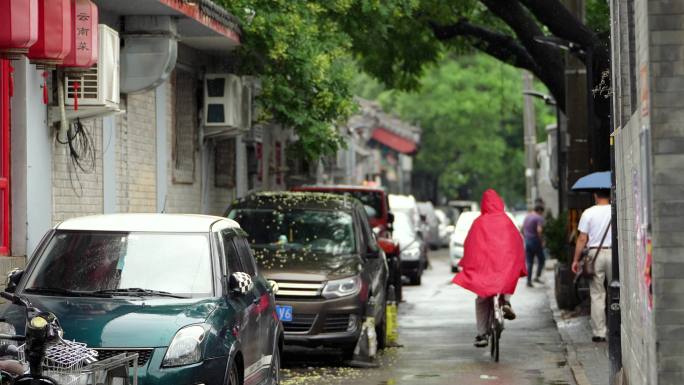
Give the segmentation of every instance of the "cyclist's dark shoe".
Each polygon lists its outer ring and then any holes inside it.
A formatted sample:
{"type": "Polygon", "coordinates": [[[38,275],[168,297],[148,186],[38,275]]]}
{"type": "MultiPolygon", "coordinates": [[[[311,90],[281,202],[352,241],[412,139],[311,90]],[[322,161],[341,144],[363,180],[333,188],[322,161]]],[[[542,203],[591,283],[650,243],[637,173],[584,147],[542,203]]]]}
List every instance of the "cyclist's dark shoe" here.
{"type": "Polygon", "coordinates": [[[509,320],[513,320],[517,317],[511,306],[510,303],[504,303],[502,307],[503,315],[505,319],[509,320]]]}
{"type": "Polygon", "coordinates": [[[474,346],[479,348],[483,348],[488,346],[488,336],[486,335],[479,335],[475,337],[474,346]]]}

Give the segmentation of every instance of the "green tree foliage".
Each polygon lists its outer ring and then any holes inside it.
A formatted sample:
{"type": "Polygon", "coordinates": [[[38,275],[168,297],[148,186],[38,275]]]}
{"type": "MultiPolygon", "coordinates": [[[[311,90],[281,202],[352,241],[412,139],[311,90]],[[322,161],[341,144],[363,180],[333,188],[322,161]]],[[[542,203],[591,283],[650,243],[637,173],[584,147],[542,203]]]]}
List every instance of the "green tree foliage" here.
{"type": "Polygon", "coordinates": [[[222,5],[242,21],[243,43],[236,53],[238,73],[258,75],[263,83],[263,93],[258,99],[264,113],[261,119],[270,120],[295,129],[299,137],[298,149],[304,154],[312,158],[333,152],[343,143],[333,125],[344,120],[356,109],[349,86],[355,67],[353,63],[352,43],[364,44],[361,40],[354,40],[345,28],[349,28],[348,17],[353,13],[367,21],[375,19],[381,22],[370,28],[387,28],[389,20],[400,17],[412,9],[411,1],[395,0],[391,1],[363,0],[334,0],[318,1],[296,0],[219,0],[222,5]]]}
{"type": "MultiPolygon", "coordinates": [[[[383,91],[380,86],[362,75],[355,78],[354,89],[364,97],[380,100],[384,108],[422,127],[421,147],[415,162],[415,170],[437,176],[439,191],[450,199],[461,198],[477,198],[486,188],[495,188],[511,204],[523,203],[525,190],[522,113],[522,83],[520,71],[485,55],[478,54],[444,59],[420,77],[418,87],[412,92],[391,90],[383,91]]],[[[541,129],[538,140],[546,140],[542,122],[550,123],[555,121],[554,112],[539,102],[536,107],[541,129]]]]}
{"type": "MultiPolygon", "coordinates": [[[[347,118],[354,109],[349,83],[355,68],[351,63],[353,59],[361,63],[362,68],[390,87],[408,88],[415,87],[427,64],[435,64],[445,54],[461,54],[479,50],[507,63],[533,72],[564,107],[564,53],[558,48],[536,41],[539,36],[555,37],[567,40],[583,47],[593,46],[595,80],[600,83],[604,72],[609,66],[606,45],[607,11],[606,0],[588,0],[588,23],[584,23],[569,13],[560,0],[230,0],[217,0],[242,21],[244,43],[237,53],[237,72],[256,75],[262,79],[264,92],[259,99],[267,118],[297,130],[303,152],[312,157],[334,151],[342,143],[332,124],[347,118]]],[[[606,98],[597,98],[596,110],[603,123],[607,122],[609,103],[606,98]]]]}
{"type": "Polygon", "coordinates": [[[335,123],[348,117],[355,110],[348,84],[354,68],[350,59],[350,39],[328,15],[331,9],[345,9],[350,1],[340,0],[320,2],[281,0],[220,0],[223,5],[242,20],[243,43],[236,53],[238,58],[237,69],[241,73],[258,75],[262,82],[263,93],[258,99],[264,113],[258,119],[270,120],[295,129],[300,139],[299,146],[307,156],[312,158],[336,151],[341,143],[341,139],[333,127],[335,123]]]}

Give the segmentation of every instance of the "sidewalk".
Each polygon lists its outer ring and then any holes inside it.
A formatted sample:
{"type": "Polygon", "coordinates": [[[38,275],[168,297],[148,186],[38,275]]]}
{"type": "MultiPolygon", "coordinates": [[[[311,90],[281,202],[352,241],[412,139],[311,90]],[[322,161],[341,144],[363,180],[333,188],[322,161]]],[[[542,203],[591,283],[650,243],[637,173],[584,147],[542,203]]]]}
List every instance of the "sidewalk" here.
{"type": "Polygon", "coordinates": [[[590,318],[586,311],[578,315],[558,308],[554,293],[554,277],[553,270],[544,273],[547,284],[546,290],[553,313],[554,319],[566,348],[568,364],[572,371],[577,385],[609,385],[609,362],[607,348],[607,343],[595,343],[591,341],[592,335],[590,324],[590,318]]]}

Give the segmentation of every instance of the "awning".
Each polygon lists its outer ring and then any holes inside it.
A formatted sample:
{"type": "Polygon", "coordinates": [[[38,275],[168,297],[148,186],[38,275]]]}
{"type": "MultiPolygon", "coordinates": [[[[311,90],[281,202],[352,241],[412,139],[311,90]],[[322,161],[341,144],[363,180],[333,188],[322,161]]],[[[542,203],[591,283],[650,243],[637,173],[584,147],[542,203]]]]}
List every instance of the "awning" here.
{"type": "Polygon", "coordinates": [[[400,136],[382,127],[379,127],[374,130],[372,134],[372,138],[378,142],[398,152],[409,155],[413,154],[417,151],[417,147],[416,143],[409,139],[400,136]]]}
{"type": "Polygon", "coordinates": [[[101,10],[117,16],[137,15],[152,16],[172,16],[178,18],[177,29],[183,43],[197,49],[219,51],[230,51],[240,45],[240,26],[236,18],[211,0],[197,0],[193,1],[185,0],[93,0],[101,10]]]}

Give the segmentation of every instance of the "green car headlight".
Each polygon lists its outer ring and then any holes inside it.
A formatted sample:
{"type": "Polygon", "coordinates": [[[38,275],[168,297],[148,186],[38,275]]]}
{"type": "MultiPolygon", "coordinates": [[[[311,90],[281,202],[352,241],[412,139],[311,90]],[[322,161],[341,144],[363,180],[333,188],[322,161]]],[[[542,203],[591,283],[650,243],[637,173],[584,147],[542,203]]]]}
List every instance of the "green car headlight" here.
{"type": "Polygon", "coordinates": [[[206,331],[204,327],[200,325],[192,325],[183,328],[178,331],[174,337],[168,348],[162,363],[163,367],[173,367],[193,364],[201,361],[202,357],[202,343],[205,337],[206,331]]]}

